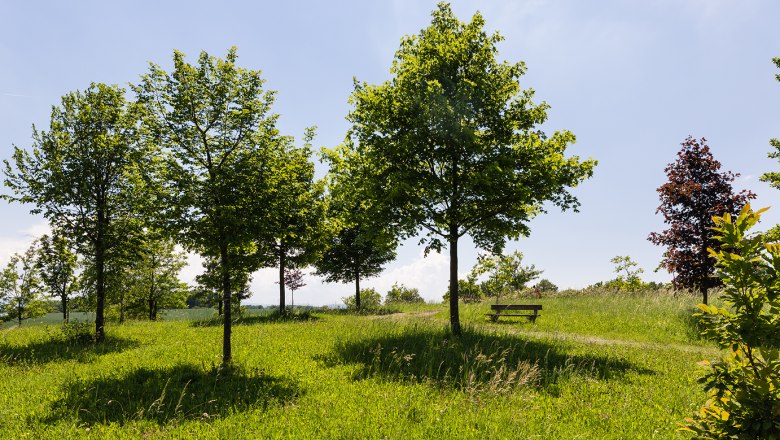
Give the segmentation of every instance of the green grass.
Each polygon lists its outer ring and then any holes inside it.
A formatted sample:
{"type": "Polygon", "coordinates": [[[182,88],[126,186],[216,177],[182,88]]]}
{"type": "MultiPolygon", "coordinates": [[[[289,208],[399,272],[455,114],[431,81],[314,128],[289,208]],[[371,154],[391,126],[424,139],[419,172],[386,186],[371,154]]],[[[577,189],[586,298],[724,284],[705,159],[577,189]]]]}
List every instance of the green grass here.
{"type": "Polygon", "coordinates": [[[444,438],[605,438],[610,439],[677,438],[677,423],[692,413],[705,397],[696,381],[695,362],[718,354],[716,349],[697,338],[686,315],[696,301],[691,298],[603,295],[543,298],[543,316],[533,325],[521,319],[493,324],[484,319],[488,304],[463,305],[464,336],[453,339],[446,328],[448,318],[444,304],[403,307],[403,313],[374,316],[316,313],[303,319],[282,319],[266,314],[247,316],[233,328],[234,369],[221,369],[221,327],[200,311],[171,311],[159,322],[134,321],[108,326],[106,343],[94,344],[67,339],[51,321],[0,330],[0,438],[444,438]]]}

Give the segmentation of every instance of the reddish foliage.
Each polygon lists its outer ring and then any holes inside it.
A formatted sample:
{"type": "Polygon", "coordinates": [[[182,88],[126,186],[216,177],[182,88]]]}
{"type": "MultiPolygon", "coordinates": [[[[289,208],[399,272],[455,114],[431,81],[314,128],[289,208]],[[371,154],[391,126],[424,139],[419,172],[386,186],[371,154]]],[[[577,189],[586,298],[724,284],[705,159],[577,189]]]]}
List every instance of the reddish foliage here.
{"type": "Polygon", "coordinates": [[[648,238],[652,243],[667,247],[661,265],[674,275],[673,283],[676,288],[697,289],[704,294],[704,302],[707,302],[706,289],[720,285],[720,279],[712,277],[715,261],[708,256],[707,248],[717,249],[719,245],[714,236],[712,216],[722,216],[726,212],[736,215],[749,200],[755,198],[755,194],[745,190],[735,194],[731,184],[738,175],[728,171],[720,172],[721,164],[713,158],[704,138],[697,140],[690,136],[682,144],[677,160],[665,168],[669,181],[657,189],[661,202],[656,211],[663,214],[665,223],[671,227],[659,233],[651,233],[648,238]]]}

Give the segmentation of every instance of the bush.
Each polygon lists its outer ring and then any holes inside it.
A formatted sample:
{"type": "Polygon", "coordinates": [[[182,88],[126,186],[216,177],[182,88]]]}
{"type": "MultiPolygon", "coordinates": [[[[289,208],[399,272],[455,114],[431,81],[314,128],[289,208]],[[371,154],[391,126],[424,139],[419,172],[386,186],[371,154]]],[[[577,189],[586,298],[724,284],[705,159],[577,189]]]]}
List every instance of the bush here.
{"type": "Polygon", "coordinates": [[[420,296],[418,288],[407,288],[406,286],[395,283],[388,292],[385,299],[385,305],[405,303],[410,304],[424,303],[426,301],[420,296]]]}
{"type": "Polygon", "coordinates": [[[557,286],[550,281],[546,279],[542,279],[536,286],[542,293],[548,293],[557,292],[558,290],[558,286],[557,286]]]}
{"type": "MultiPolygon", "coordinates": [[[[382,296],[374,289],[372,288],[360,289],[361,309],[368,310],[378,309],[382,303],[382,296]]],[[[343,297],[342,300],[349,310],[356,310],[356,298],[353,296],[343,297]]]]}
{"type": "MultiPolygon", "coordinates": [[[[472,303],[481,301],[485,295],[479,285],[474,282],[471,278],[465,280],[458,280],[459,299],[465,303],[472,303]]],[[[443,296],[444,301],[448,301],[450,293],[448,288],[447,292],[443,296]]]]}
{"type": "Polygon", "coordinates": [[[699,317],[703,330],[702,335],[718,343],[721,348],[726,350],[726,355],[719,359],[702,363],[708,370],[700,380],[710,396],[701,410],[681,429],[696,433],[696,438],[707,439],[733,438],[738,439],[780,439],[780,288],[780,243],[767,244],[761,235],[747,236],[745,232],[759,222],[761,211],[752,212],[748,203],[735,220],[728,213],[714,218],[716,238],[721,244],[719,251],[710,250],[710,254],[716,261],[716,272],[725,285],[721,298],[726,307],[722,308],[701,304],[699,317]]]}
{"type": "Polygon", "coordinates": [[[93,336],[92,331],[93,327],[90,322],[74,320],[69,322],[63,323],[60,328],[60,331],[65,341],[72,344],[84,344],[93,341],[93,336]]]}

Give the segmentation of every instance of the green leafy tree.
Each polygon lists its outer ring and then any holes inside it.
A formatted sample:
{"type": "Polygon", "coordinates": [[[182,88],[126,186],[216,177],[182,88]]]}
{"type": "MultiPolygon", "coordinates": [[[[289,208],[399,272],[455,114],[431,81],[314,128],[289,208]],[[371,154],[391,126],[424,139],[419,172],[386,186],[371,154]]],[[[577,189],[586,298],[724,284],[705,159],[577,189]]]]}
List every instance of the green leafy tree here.
{"type": "Polygon", "coordinates": [[[31,318],[43,315],[48,311],[47,303],[43,298],[43,288],[36,265],[37,242],[34,242],[23,254],[14,254],[5,268],[0,273],[0,321],[7,321],[16,319],[20,327],[24,319],[31,318]]]}
{"type": "Polygon", "coordinates": [[[354,149],[342,146],[333,150],[323,150],[323,158],[331,165],[327,178],[329,195],[327,216],[336,226],[337,231],[330,235],[326,249],[315,264],[317,274],[324,277],[327,282],[355,282],[355,303],[357,308],[361,308],[360,287],[360,280],[378,275],[382,272],[384,265],[395,259],[398,242],[397,235],[393,230],[387,211],[366,193],[366,182],[373,171],[368,163],[355,153],[354,149]]]}
{"type": "Polygon", "coordinates": [[[63,314],[63,319],[65,323],[69,322],[70,299],[78,290],[77,276],[78,260],[76,254],[72,251],[70,242],[62,235],[55,232],[52,236],[44,235],[40,238],[37,259],[37,267],[39,271],[41,280],[50,296],[59,298],[63,314]]]}
{"type": "Polygon", "coordinates": [[[551,205],[576,209],[579,201],[567,190],[591,175],[596,161],[564,156],[565,148],[576,139],[569,131],[559,131],[548,137],[537,127],[546,121],[547,104],[536,105],[531,102],[533,91],[520,89],[519,80],[525,71],[525,64],[496,62],[497,44],[502,38],[497,34],[488,35],[484,30],[484,19],[477,12],[469,23],[460,22],[445,2],[434,11],[431,25],[416,35],[403,39],[391,69],[392,79],[380,85],[357,84],[350,100],[354,107],[347,118],[352,124],[350,135],[356,141],[357,149],[377,170],[370,193],[390,206],[395,218],[406,226],[407,233],[427,232],[422,238],[427,251],[450,247],[450,321],[453,334],[461,334],[458,307],[458,240],[468,233],[478,247],[499,254],[507,238],[516,238],[529,234],[528,221],[551,205]]]}
{"type": "Polygon", "coordinates": [[[141,203],[138,191],[137,165],[145,153],[138,139],[138,107],[125,101],[124,90],[119,87],[93,83],[85,92],[74,92],[63,96],[61,106],[52,109],[49,131],[39,131],[33,126],[33,147],[31,152],[15,147],[11,163],[5,161],[5,183],[15,195],[4,195],[4,199],[35,204],[31,212],[35,214],[42,213],[54,229],[73,240],[80,253],[94,262],[95,280],[96,341],[104,340],[104,313],[106,302],[106,264],[112,251],[123,243],[127,234],[122,227],[131,223],[117,220],[136,216],[141,203]]]}
{"type": "MultiPolygon", "coordinates": [[[[224,297],[222,293],[222,276],[221,267],[218,259],[214,258],[206,257],[203,262],[204,273],[196,275],[195,280],[197,284],[195,295],[198,299],[200,304],[217,308],[218,315],[222,316],[225,308],[224,297]]],[[[231,269],[231,289],[233,289],[231,296],[231,306],[232,310],[240,310],[240,302],[251,297],[250,286],[252,279],[248,269],[235,265],[231,269]]]]}
{"type": "Polygon", "coordinates": [[[326,205],[324,201],[324,182],[314,180],[314,165],[310,159],[312,154],[310,144],[314,134],[313,128],[306,132],[304,146],[300,148],[295,147],[289,142],[276,151],[275,176],[271,186],[272,199],[269,203],[269,208],[273,214],[256,233],[261,245],[267,249],[265,261],[275,265],[279,270],[279,312],[286,313],[286,291],[285,274],[288,269],[300,269],[310,265],[318,260],[325,244],[326,236],[325,219],[326,205]]]}
{"type": "Polygon", "coordinates": [[[487,274],[488,278],[482,285],[482,289],[488,296],[492,296],[498,298],[504,294],[524,289],[527,283],[538,277],[543,272],[536,269],[534,265],[526,266],[522,265],[523,254],[517,251],[507,255],[489,255],[483,254],[479,255],[476,263],[471,272],[471,278],[475,280],[481,276],[487,274]]]}
{"type": "Polygon", "coordinates": [[[629,256],[615,256],[610,260],[615,266],[614,272],[618,274],[618,278],[607,284],[610,284],[617,288],[617,290],[634,290],[641,289],[644,285],[639,274],[643,273],[643,269],[639,268],[637,263],[632,260],[629,256]]]}
{"type": "MultiPolygon", "coordinates": [[[[236,65],[236,48],[231,48],[224,59],[219,59],[202,52],[196,65],[186,63],[184,54],[175,50],[173,57],[174,69],[170,74],[154,64],[134,89],[146,111],[144,122],[152,135],[151,142],[163,147],[161,165],[155,169],[159,185],[159,211],[168,229],[176,232],[178,237],[187,248],[219,262],[223,303],[230,304],[235,280],[230,277],[239,269],[252,272],[258,263],[251,262],[257,251],[253,235],[268,216],[268,180],[272,173],[270,154],[282,141],[275,127],[277,116],[269,111],[274,100],[274,92],[264,91],[260,72],[241,68],[236,65]]],[[[223,333],[223,365],[232,361],[231,338],[231,308],[227,306],[224,310],[223,333]]]]}
{"type": "Polygon", "coordinates": [[[553,283],[547,279],[542,279],[537,283],[535,287],[539,289],[540,292],[551,292],[553,293],[558,291],[559,290],[558,286],[553,283]]]}
{"type": "Polygon", "coordinates": [[[420,296],[418,288],[409,288],[401,284],[395,283],[393,285],[385,297],[385,305],[398,304],[414,304],[425,303],[425,300],[420,296]]]}
{"type": "Polygon", "coordinates": [[[761,234],[749,235],[748,231],[757,224],[764,209],[754,212],[747,203],[735,219],[728,213],[715,218],[715,239],[721,244],[717,250],[709,249],[716,263],[717,274],[724,283],[724,289],[721,295],[725,308],[701,304],[699,316],[704,336],[718,343],[726,354],[719,359],[701,363],[708,370],[700,380],[709,394],[707,402],[693,418],[687,420],[684,430],[693,432],[698,439],[780,439],[780,288],[780,243],[766,243],[761,234]]]}
{"type": "Polygon", "coordinates": [[[179,278],[179,273],[185,264],[185,256],[183,252],[176,250],[174,242],[157,231],[146,230],[143,237],[137,257],[124,273],[124,279],[131,297],[131,307],[134,313],[141,311],[151,320],[156,320],[160,309],[183,307],[187,292],[179,278]]]}

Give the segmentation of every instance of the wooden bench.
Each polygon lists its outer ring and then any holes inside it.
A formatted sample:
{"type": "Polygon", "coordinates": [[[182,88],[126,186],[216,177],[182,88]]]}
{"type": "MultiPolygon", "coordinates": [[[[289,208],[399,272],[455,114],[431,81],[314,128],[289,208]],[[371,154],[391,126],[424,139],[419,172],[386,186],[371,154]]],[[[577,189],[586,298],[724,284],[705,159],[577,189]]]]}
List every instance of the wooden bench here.
{"type": "Polygon", "coordinates": [[[533,323],[540,314],[539,313],[542,309],[542,305],[534,304],[491,304],[492,313],[487,314],[490,318],[492,322],[497,322],[499,317],[504,316],[519,316],[526,317],[533,323]],[[510,313],[513,312],[524,312],[533,312],[531,313],[510,313]]]}

